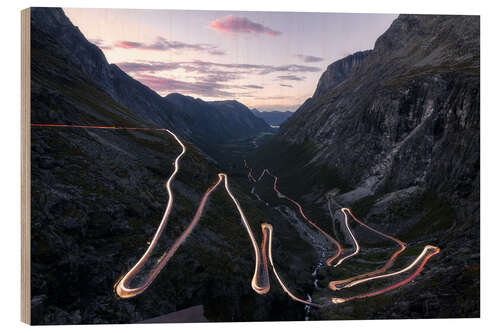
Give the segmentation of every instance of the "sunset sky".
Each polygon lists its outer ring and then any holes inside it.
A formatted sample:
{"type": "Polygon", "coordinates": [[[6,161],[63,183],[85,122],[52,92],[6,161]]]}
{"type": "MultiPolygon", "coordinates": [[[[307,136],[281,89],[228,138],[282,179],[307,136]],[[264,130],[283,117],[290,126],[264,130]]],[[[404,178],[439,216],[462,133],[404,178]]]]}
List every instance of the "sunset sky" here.
{"type": "Polygon", "coordinates": [[[163,96],[175,92],[208,100],[236,99],[249,107],[264,110],[293,111],[313,94],[319,77],[329,64],[354,52],[373,48],[375,41],[390,25],[397,15],[365,14],[254,12],[146,10],[106,9],[65,9],[65,13],[87,38],[102,49],[108,61],[116,64],[127,73],[163,96]]]}

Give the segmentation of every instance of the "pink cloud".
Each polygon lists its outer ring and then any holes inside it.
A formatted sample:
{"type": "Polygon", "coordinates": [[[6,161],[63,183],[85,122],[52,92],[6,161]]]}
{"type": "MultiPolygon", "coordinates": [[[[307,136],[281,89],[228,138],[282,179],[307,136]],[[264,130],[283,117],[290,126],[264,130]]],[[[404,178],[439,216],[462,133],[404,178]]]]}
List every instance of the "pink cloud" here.
{"type": "Polygon", "coordinates": [[[111,50],[112,48],[113,47],[105,43],[102,39],[96,38],[94,39],[88,39],[88,41],[92,43],[98,47],[102,50],[111,50]]]}
{"type": "Polygon", "coordinates": [[[223,32],[244,33],[262,33],[267,34],[273,36],[277,36],[283,33],[273,30],[267,27],[243,17],[235,17],[230,15],[223,18],[218,19],[210,23],[209,26],[212,29],[223,32]]]}
{"type": "Polygon", "coordinates": [[[115,47],[127,49],[153,50],[156,51],[183,50],[189,50],[202,52],[206,52],[213,55],[224,55],[225,51],[219,50],[217,46],[210,44],[191,44],[178,41],[170,41],[162,37],[158,36],[155,42],[151,44],[147,44],[139,42],[129,41],[119,41],[115,43],[115,47]]]}
{"type": "Polygon", "coordinates": [[[309,55],[297,54],[296,57],[307,63],[314,62],[318,62],[323,61],[323,58],[315,56],[309,55]]]}
{"type": "Polygon", "coordinates": [[[136,48],[140,48],[142,47],[142,43],[127,41],[120,41],[115,43],[115,46],[120,48],[131,49],[136,48]]]}

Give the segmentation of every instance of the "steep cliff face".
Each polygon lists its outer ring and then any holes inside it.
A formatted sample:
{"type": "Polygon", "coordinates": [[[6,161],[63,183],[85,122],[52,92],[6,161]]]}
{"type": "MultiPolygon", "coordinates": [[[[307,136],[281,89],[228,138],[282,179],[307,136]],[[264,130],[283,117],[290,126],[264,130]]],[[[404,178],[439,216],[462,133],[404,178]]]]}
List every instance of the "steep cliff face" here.
{"type": "Polygon", "coordinates": [[[478,313],[478,272],[466,271],[466,267],[478,267],[479,243],[479,85],[480,81],[479,60],[479,17],[466,16],[414,15],[400,15],[377,41],[373,50],[350,56],[331,65],[323,75],[314,96],[306,101],[282,127],[276,137],[256,154],[255,162],[271,167],[277,174],[281,174],[288,191],[302,196],[303,200],[322,207],[326,211],[327,197],[339,206],[350,206],[357,215],[374,225],[413,242],[434,242],[443,248],[441,255],[444,264],[432,276],[441,280],[436,292],[450,293],[460,299],[454,309],[440,310],[436,317],[455,312],[478,313]],[[466,298],[461,290],[463,282],[473,297],[466,298]],[[452,267],[457,271],[450,275],[443,274],[452,267]]]}
{"type": "Polygon", "coordinates": [[[291,144],[309,143],[315,147],[314,157],[309,161],[317,165],[325,165],[336,170],[345,181],[342,198],[347,203],[375,193],[399,190],[415,186],[436,190],[454,197],[474,200],[478,190],[479,158],[479,19],[475,17],[401,15],[378,40],[373,51],[367,53],[359,66],[339,86],[337,79],[327,80],[335,75],[326,73],[333,71],[342,60],[331,65],[320,81],[315,96],[307,101],[281,129],[275,140],[291,144]],[[322,90],[320,86],[333,88],[322,90]]]}
{"type": "Polygon", "coordinates": [[[326,71],[322,75],[319,81],[316,89],[313,95],[314,98],[329,90],[333,89],[340,84],[349,76],[355,71],[356,71],[365,58],[371,53],[371,49],[370,50],[357,52],[344,58],[337,61],[328,66],[326,71]]]}

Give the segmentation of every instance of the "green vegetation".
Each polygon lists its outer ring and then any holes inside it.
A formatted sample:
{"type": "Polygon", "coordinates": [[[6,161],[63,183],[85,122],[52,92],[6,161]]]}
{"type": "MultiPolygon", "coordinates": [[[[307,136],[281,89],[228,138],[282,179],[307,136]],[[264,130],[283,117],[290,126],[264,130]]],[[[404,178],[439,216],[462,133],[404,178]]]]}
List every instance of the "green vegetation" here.
{"type": "Polygon", "coordinates": [[[417,209],[424,212],[424,214],[412,228],[401,236],[402,238],[410,240],[413,239],[419,235],[424,235],[447,230],[452,226],[456,218],[455,212],[452,206],[448,203],[439,198],[435,192],[429,191],[416,198],[413,202],[413,206],[417,209]]]}

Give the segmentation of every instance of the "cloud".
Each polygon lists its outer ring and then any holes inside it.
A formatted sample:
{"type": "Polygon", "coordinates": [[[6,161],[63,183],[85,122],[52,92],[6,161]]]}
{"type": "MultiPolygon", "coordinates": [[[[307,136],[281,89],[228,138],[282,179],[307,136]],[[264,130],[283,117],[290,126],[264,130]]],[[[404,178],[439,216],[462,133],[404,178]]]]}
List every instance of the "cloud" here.
{"type": "Polygon", "coordinates": [[[241,92],[236,93],[227,90],[232,89],[241,89],[245,90],[250,89],[264,89],[264,87],[257,85],[228,85],[200,80],[192,82],[184,81],[158,76],[141,73],[134,75],[134,78],[150,88],[156,91],[164,93],[176,92],[190,94],[207,97],[225,98],[232,97],[253,97],[247,93],[241,92]]]}
{"type": "Polygon", "coordinates": [[[150,72],[152,73],[162,71],[170,70],[174,70],[180,68],[180,63],[174,62],[167,63],[163,62],[149,62],[145,63],[141,62],[123,62],[116,65],[124,71],[128,73],[145,72],[150,72]]]}
{"type": "Polygon", "coordinates": [[[97,46],[102,50],[108,50],[112,49],[112,46],[107,45],[102,39],[96,38],[94,39],[89,39],[89,41],[97,46]]]}
{"type": "Polygon", "coordinates": [[[305,77],[301,77],[294,75],[283,75],[276,77],[281,80],[296,81],[302,81],[306,78],[305,77]]]}
{"type": "Polygon", "coordinates": [[[240,75],[237,74],[232,72],[216,71],[211,72],[211,73],[201,77],[196,78],[204,82],[212,82],[214,83],[219,82],[226,82],[235,80],[240,78],[240,75]]]}
{"type": "Polygon", "coordinates": [[[246,85],[242,86],[243,88],[256,89],[264,89],[264,87],[262,86],[256,85],[252,85],[253,84],[249,85],[246,85]]]}
{"type": "Polygon", "coordinates": [[[323,60],[323,58],[309,55],[297,54],[296,57],[307,63],[316,62],[324,61],[323,60]]]}
{"type": "Polygon", "coordinates": [[[267,68],[262,70],[261,74],[264,74],[276,72],[295,72],[299,73],[308,72],[317,72],[321,71],[321,68],[309,66],[298,65],[292,64],[293,65],[273,66],[266,66],[267,68]]]}
{"type": "Polygon", "coordinates": [[[280,86],[289,88],[293,88],[293,86],[288,84],[280,84],[280,86]]]}
{"type": "Polygon", "coordinates": [[[281,32],[274,30],[263,25],[252,21],[244,17],[235,17],[230,15],[223,18],[218,19],[210,23],[209,27],[214,30],[223,32],[240,33],[252,33],[259,34],[263,33],[272,36],[277,36],[282,34],[281,32]]]}
{"type": "Polygon", "coordinates": [[[120,41],[116,42],[114,46],[118,48],[130,49],[151,50],[158,51],[181,50],[190,50],[195,51],[206,52],[213,55],[223,55],[226,53],[221,50],[216,46],[211,44],[194,44],[186,43],[178,41],[170,41],[164,38],[159,36],[154,43],[150,44],[132,41],[120,41]]]}
{"type": "Polygon", "coordinates": [[[130,49],[138,48],[142,48],[144,44],[143,43],[128,41],[118,41],[120,42],[116,42],[114,46],[119,48],[130,49]]]}
{"type": "MultiPolygon", "coordinates": [[[[250,97],[249,92],[258,89],[266,89],[262,86],[255,84],[235,84],[231,81],[243,79],[249,75],[267,75],[271,73],[284,73],[278,79],[283,80],[300,81],[306,78],[292,73],[304,73],[320,71],[320,68],[293,64],[277,66],[269,65],[209,62],[198,60],[188,61],[171,62],[151,61],[123,62],[115,64],[123,70],[152,89],[159,92],[178,92],[208,97],[250,97]],[[175,79],[167,78],[167,74],[174,70],[176,75],[183,71],[182,77],[188,81],[180,81],[175,79]]],[[[293,87],[283,83],[282,87],[293,87]]]]}
{"type": "Polygon", "coordinates": [[[139,74],[134,77],[145,85],[156,91],[163,92],[177,92],[210,97],[233,97],[234,94],[223,90],[229,88],[228,86],[214,83],[202,82],[191,82],[183,81],[162,77],[144,74],[139,74]]]}
{"type": "MultiPolygon", "coordinates": [[[[194,61],[178,62],[125,62],[116,64],[122,69],[127,72],[142,72],[146,71],[153,72],[178,69],[183,69],[187,72],[194,72],[202,74],[216,74],[221,75],[227,73],[234,76],[240,74],[252,74],[264,75],[277,72],[298,73],[318,72],[322,70],[318,67],[306,66],[293,64],[280,66],[233,63],[220,63],[195,60],[194,61]]],[[[284,75],[279,77],[283,80],[302,80],[305,78],[292,75],[284,75]]]]}

